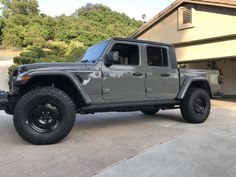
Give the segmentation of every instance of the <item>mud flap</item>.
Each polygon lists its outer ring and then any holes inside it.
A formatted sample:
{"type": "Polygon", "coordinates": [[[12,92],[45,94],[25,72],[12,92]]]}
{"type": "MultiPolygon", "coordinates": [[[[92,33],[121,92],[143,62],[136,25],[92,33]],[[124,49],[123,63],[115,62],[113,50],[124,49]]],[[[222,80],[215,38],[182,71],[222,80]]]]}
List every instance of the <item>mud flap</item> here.
{"type": "Polygon", "coordinates": [[[8,104],[8,92],[2,91],[0,91],[0,110],[5,110],[8,104]]]}

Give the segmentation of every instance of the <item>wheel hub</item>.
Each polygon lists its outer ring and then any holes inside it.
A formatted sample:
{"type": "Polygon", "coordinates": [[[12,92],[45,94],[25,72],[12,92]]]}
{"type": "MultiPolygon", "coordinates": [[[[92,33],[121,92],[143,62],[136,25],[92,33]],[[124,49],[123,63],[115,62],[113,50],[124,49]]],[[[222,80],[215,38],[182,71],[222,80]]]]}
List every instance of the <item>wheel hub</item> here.
{"type": "Polygon", "coordinates": [[[31,127],[38,132],[43,133],[47,133],[52,131],[56,129],[60,124],[62,120],[61,115],[57,107],[52,104],[48,103],[44,104],[40,104],[35,107],[32,111],[31,115],[28,120],[31,127]]]}
{"type": "Polygon", "coordinates": [[[205,110],[206,106],[204,102],[205,101],[200,98],[199,98],[197,99],[196,99],[194,107],[194,110],[196,114],[203,114],[205,110]]]}

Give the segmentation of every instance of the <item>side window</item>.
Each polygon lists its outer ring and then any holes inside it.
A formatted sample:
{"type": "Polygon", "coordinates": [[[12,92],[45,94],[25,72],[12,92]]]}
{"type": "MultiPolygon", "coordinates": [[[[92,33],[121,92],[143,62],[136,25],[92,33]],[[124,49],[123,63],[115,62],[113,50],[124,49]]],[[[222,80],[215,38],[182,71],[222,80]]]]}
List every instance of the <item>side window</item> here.
{"type": "Polygon", "coordinates": [[[149,66],[153,66],[168,67],[168,57],[167,50],[166,48],[156,47],[150,47],[150,46],[146,48],[147,50],[147,62],[149,66]]]}
{"type": "Polygon", "coordinates": [[[112,51],[118,51],[119,53],[119,61],[113,64],[124,65],[139,65],[139,47],[137,45],[123,44],[115,44],[112,49],[112,51]]]}

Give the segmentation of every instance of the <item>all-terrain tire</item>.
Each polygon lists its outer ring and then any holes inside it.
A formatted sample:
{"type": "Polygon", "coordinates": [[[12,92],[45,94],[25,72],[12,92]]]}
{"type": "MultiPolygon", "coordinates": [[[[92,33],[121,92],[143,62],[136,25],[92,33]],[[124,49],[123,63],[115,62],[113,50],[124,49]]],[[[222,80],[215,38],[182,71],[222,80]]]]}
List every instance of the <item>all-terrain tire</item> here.
{"type": "Polygon", "coordinates": [[[32,90],[25,94],[19,101],[16,106],[13,119],[14,121],[14,125],[18,133],[22,138],[30,143],[34,144],[41,145],[53,144],[58,142],[68,135],[68,133],[72,130],[75,120],[76,115],[75,106],[71,99],[66,93],[59,89],[50,87],[40,87],[32,90]]]}
{"type": "Polygon", "coordinates": [[[157,107],[152,107],[152,108],[141,110],[142,113],[146,115],[155,115],[160,109],[157,107]]]}
{"type": "Polygon", "coordinates": [[[211,106],[209,94],[204,90],[199,88],[190,88],[183,100],[181,102],[181,113],[185,121],[189,122],[190,123],[202,123],[206,121],[210,113],[211,106]]]}

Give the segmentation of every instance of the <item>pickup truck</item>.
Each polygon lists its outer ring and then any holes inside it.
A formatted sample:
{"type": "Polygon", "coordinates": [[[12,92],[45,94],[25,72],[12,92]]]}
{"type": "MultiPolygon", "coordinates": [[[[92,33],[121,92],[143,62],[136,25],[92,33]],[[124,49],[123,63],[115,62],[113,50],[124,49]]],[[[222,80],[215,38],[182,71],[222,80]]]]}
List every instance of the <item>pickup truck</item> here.
{"type": "Polygon", "coordinates": [[[88,48],[80,61],[71,63],[39,63],[23,65],[15,69],[11,75],[9,81],[9,92],[0,91],[0,110],[4,110],[8,114],[13,115],[14,126],[21,137],[30,143],[43,145],[56,143],[63,139],[69,133],[73,127],[75,119],[77,113],[84,114],[93,114],[99,112],[107,112],[116,111],[120,112],[133,111],[140,111],[145,114],[150,115],[156,114],[159,110],[176,109],[180,108],[183,117],[186,122],[195,123],[202,123],[208,118],[211,107],[210,99],[222,95],[220,88],[221,79],[217,70],[207,70],[179,69],[177,66],[176,56],[174,46],[168,44],[123,38],[113,38],[98,43],[88,48]]]}

